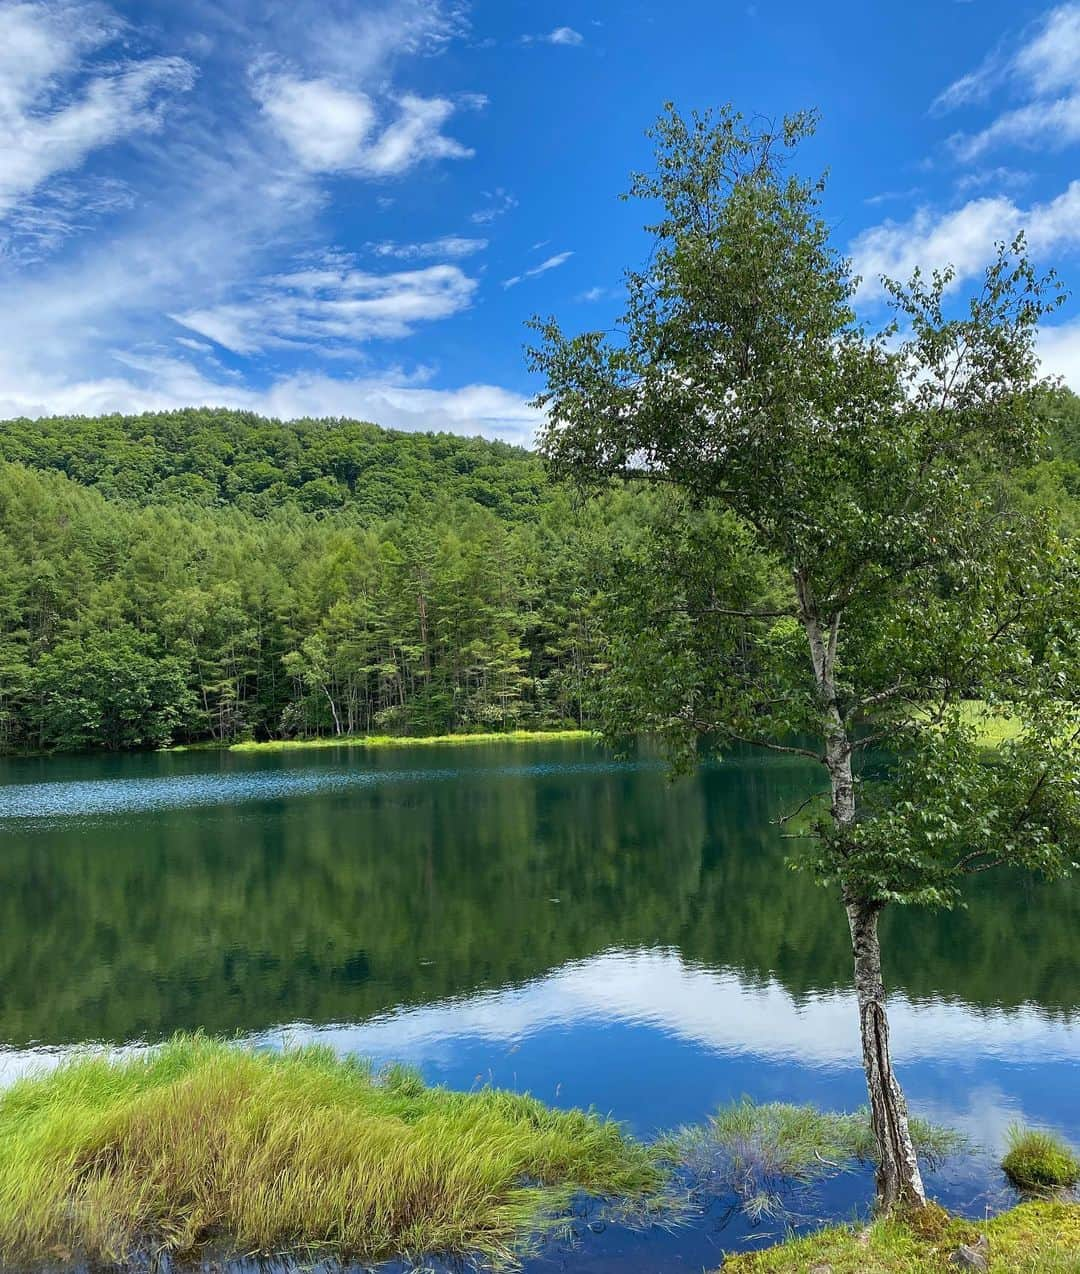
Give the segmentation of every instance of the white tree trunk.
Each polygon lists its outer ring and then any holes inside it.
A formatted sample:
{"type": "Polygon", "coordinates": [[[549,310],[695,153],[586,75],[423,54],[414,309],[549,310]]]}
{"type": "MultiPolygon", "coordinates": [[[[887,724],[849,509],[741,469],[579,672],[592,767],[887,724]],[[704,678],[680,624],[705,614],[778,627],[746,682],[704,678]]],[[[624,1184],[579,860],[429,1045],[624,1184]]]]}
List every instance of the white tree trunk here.
{"type": "Polygon", "coordinates": [[[863,1061],[878,1159],[876,1178],[878,1205],[885,1212],[898,1206],[919,1207],[926,1203],[925,1191],[909,1127],[905,1097],[892,1069],[878,934],[879,905],[850,899],[846,904],[853,950],[855,986],[858,1000],[863,1061]]]}
{"type": "MultiPolygon", "coordinates": [[[[854,978],[859,1010],[863,1062],[878,1160],[876,1179],[878,1207],[885,1212],[899,1205],[916,1208],[926,1204],[926,1196],[909,1127],[905,1098],[892,1068],[878,932],[879,902],[845,896],[854,960],[854,978]]],[[[826,627],[818,617],[809,584],[796,573],[796,586],[823,713],[826,767],[830,775],[832,820],[841,836],[856,820],[856,800],[852,766],[852,746],[839,705],[834,674],[840,617],[837,613],[826,627]]]]}

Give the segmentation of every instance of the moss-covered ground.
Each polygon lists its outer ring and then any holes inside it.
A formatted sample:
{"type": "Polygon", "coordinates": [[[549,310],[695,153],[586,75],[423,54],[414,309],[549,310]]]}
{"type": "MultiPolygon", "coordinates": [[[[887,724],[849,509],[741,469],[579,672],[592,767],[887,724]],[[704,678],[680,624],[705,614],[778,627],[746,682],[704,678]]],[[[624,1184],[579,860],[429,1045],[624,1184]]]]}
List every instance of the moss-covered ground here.
{"type": "Polygon", "coordinates": [[[1052,1201],[1032,1201],[978,1224],[951,1216],[933,1205],[919,1220],[880,1220],[868,1226],[833,1227],[762,1251],[731,1256],[723,1263],[723,1274],[877,1274],[946,1274],[964,1267],[955,1263],[954,1256],[961,1246],[976,1247],[983,1238],[990,1274],[1080,1274],[1080,1204],[1052,1201]]]}

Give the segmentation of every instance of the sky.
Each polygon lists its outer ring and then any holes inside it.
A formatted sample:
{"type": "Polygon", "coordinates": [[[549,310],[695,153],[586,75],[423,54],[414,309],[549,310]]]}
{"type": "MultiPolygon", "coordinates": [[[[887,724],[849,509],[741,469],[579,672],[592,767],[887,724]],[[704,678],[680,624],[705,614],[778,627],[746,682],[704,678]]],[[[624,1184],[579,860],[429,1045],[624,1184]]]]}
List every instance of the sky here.
{"type": "MultiPolygon", "coordinates": [[[[807,106],[820,110],[821,126],[797,159],[804,172],[830,171],[824,206],[836,243],[863,277],[856,303],[869,325],[887,318],[878,278],[952,263],[958,301],[976,282],[998,242],[1025,228],[1034,259],[1080,293],[1080,0],[1051,5],[1013,0],[909,0],[901,5],[853,0],[471,0],[0,0],[0,416],[143,411],[204,404],[240,407],[279,417],[348,416],[398,428],[447,430],[529,444],[540,417],[529,401],[540,386],[525,367],[526,320],[555,313],[568,331],[610,327],[620,311],[622,273],[648,259],[647,208],[620,200],[631,171],[650,165],[646,129],[669,99],[686,111],[725,104],[771,120],[807,106]]],[[[1080,391],[1080,299],[1070,300],[1040,334],[1042,365],[1080,391]]]]}

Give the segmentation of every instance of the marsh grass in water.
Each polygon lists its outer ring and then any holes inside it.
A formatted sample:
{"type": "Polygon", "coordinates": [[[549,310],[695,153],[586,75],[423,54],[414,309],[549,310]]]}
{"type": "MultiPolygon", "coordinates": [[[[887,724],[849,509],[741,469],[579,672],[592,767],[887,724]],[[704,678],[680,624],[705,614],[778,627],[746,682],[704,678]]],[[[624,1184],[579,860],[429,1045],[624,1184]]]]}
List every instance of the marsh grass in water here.
{"type": "Polygon", "coordinates": [[[1002,1168],[1013,1183],[1024,1191],[1047,1191],[1074,1187],[1080,1180],[1080,1160],[1063,1140],[1049,1132],[1030,1129],[1014,1124],[1008,1129],[1008,1150],[1002,1162],[1002,1168]]]}
{"type": "Polygon", "coordinates": [[[46,1076],[21,1080],[0,1097],[0,1266],[22,1266],[72,1257],[91,1263],[121,1264],[153,1250],[186,1255],[208,1248],[223,1254],[299,1254],[364,1260],[445,1252],[505,1262],[552,1226],[577,1193],[632,1198],[658,1194],[665,1179],[652,1152],[625,1136],[618,1125],[588,1113],[551,1110],[530,1097],[494,1090],[460,1093],[426,1086],[413,1072],[397,1069],[378,1074],[320,1048],[262,1053],[197,1037],[181,1038],[133,1059],[82,1056],[46,1076]]]}
{"type": "MultiPolygon", "coordinates": [[[[696,1193],[733,1194],[752,1220],[784,1214],[794,1193],[828,1177],[874,1160],[874,1143],[868,1110],[843,1113],[821,1111],[814,1106],[779,1103],[758,1104],[745,1099],[719,1110],[707,1123],[681,1129],[660,1143],[664,1157],[688,1174],[691,1187],[696,1193]]],[[[923,1158],[934,1164],[967,1145],[961,1134],[913,1118],[910,1125],[917,1150],[923,1158]]]]}

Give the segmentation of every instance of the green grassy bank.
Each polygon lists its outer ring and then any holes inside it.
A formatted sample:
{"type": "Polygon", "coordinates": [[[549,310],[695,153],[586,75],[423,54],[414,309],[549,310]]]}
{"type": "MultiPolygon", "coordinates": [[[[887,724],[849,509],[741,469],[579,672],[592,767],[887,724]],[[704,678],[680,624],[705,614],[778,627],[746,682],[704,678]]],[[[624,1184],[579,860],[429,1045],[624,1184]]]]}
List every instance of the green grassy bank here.
{"type": "Polygon", "coordinates": [[[984,1252],[991,1274],[1080,1274],[1080,1204],[1050,1201],[1028,1202],[984,1222],[976,1223],[953,1217],[933,1205],[921,1221],[882,1220],[865,1227],[834,1227],[766,1250],[729,1257],[722,1266],[723,1274],[837,1274],[947,1274],[960,1268],[953,1256],[962,1245],[984,1252]]]}
{"type": "Polygon", "coordinates": [[[492,1090],[464,1094],[426,1086],[410,1071],[390,1071],[381,1076],[321,1049],[260,1053],[196,1037],[179,1039],[133,1060],[81,1057],[48,1076],[20,1081],[0,1096],[0,1267],[21,1266],[71,1257],[94,1263],[123,1263],[146,1251],[324,1255],[369,1261],[433,1251],[505,1259],[549,1225],[577,1191],[630,1198],[656,1192],[664,1178],[649,1150],[625,1136],[616,1124],[585,1113],[552,1111],[530,1097],[492,1090]]]}
{"type": "MultiPolygon", "coordinates": [[[[557,741],[580,741],[600,738],[596,732],[580,729],[465,733],[429,736],[366,735],[348,736],[331,736],[308,739],[273,740],[260,742],[248,741],[228,745],[224,750],[236,752],[273,752],[335,748],[344,747],[377,749],[434,746],[460,746],[488,743],[541,743],[557,741]]],[[[220,750],[219,745],[202,744],[166,749],[171,751],[220,750]]]]}

